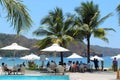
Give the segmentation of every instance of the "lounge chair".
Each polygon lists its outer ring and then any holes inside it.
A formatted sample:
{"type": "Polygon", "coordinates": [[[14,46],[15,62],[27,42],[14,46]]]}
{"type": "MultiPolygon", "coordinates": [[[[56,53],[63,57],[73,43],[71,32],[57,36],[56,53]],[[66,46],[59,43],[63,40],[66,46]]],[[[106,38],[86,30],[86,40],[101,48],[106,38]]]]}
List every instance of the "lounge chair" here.
{"type": "Polygon", "coordinates": [[[51,62],[49,68],[54,71],[55,71],[56,66],[55,63],[52,62],[52,64],[51,62]]]}
{"type": "Polygon", "coordinates": [[[25,66],[21,65],[20,69],[18,69],[17,74],[20,72],[22,75],[25,74],[25,66]]]}
{"type": "Polygon", "coordinates": [[[2,65],[0,71],[1,69],[1,75],[5,74],[6,76],[7,72],[8,71],[5,71],[3,66],[2,65]]]}
{"type": "Polygon", "coordinates": [[[80,72],[85,72],[85,66],[86,65],[82,64],[80,66],[80,70],[79,68],[80,72]]]}
{"type": "Polygon", "coordinates": [[[48,73],[49,72],[55,73],[56,71],[56,67],[55,63],[51,62],[49,67],[47,69],[48,73]]]}
{"type": "Polygon", "coordinates": [[[21,74],[25,74],[25,66],[22,65],[21,68],[20,72],[21,70],[21,74]]]}
{"type": "Polygon", "coordinates": [[[25,74],[25,68],[22,64],[19,68],[18,66],[13,67],[13,71],[11,71],[15,74],[16,73],[17,74],[21,73],[19,74],[25,74]]]}
{"type": "Polygon", "coordinates": [[[52,69],[48,67],[47,70],[48,73],[55,73],[55,70],[52,70],[52,69]]]}
{"type": "Polygon", "coordinates": [[[6,76],[7,72],[9,76],[12,72],[12,69],[9,69],[5,66],[1,66],[1,74],[5,74],[6,76]]]}
{"type": "Polygon", "coordinates": [[[2,63],[1,69],[1,73],[2,75],[4,71],[5,75],[8,71],[8,75],[13,71],[7,67],[7,64],[2,63]]]}

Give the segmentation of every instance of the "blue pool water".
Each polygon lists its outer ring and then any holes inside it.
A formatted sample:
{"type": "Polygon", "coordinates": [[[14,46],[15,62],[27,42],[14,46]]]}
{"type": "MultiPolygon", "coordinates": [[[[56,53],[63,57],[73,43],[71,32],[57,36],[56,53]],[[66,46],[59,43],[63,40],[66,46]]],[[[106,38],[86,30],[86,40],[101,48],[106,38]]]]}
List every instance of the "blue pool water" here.
{"type": "Polygon", "coordinates": [[[0,76],[0,80],[69,80],[69,76],[62,76],[64,75],[60,76],[56,76],[58,75],[52,76],[10,76],[6,75],[4,76],[0,76]]]}

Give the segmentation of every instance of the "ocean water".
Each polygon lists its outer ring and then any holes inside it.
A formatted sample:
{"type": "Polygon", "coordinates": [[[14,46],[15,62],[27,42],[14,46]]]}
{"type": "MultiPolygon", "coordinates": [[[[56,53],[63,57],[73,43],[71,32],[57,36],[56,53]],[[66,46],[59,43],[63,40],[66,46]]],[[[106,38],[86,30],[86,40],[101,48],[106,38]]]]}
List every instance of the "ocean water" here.
{"type": "MultiPolygon", "coordinates": [[[[13,66],[18,64],[22,64],[24,61],[27,66],[28,61],[27,60],[23,60],[19,58],[17,58],[17,57],[13,59],[14,58],[9,58],[5,57],[5,58],[0,59],[0,65],[1,67],[1,63],[4,62],[6,64],[8,65],[6,66],[13,66]]],[[[111,68],[112,64],[112,59],[108,56],[106,57],[102,57],[104,60],[104,67],[107,68],[111,68]]],[[[78,62],[82,61],[83,63],[87,63],[87,59],[85,58],[76,59],[78,58],[74,59],[72,59],[64,58],[64,62],[66,62],[66,64],[69,60],[74,61],[80,61],[78,62]]],[[[57,64],[59,63],[60,59],[59,57],[54,58],[56,57],[52,58],[48,58],[48,60],[44,61],[44,65],[46,65],[48,61],[54,60],[57,64]]],[[[42,64],[42,61],[40,60],[31,60],[33,61],[39,66],[43,65],[42,64]]],[[[120,60],[118,60],[118,65],[120,68],[120,60]]],[[[99,60],[99,66],[101,66],[101,62],[99,60]]],[[[92,61],[91,64],[93,64],[94,65],[92,61]]]]}

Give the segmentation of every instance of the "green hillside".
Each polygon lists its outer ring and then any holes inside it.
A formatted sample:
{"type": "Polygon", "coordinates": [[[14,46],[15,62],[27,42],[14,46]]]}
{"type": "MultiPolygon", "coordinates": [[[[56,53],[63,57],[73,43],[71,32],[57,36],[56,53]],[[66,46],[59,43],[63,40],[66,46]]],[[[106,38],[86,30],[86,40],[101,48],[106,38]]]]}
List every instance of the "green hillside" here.
{"type": "MultiPolygon", "coordinates": [[[[33,52],[37,54],[38,52],[38,51],[35,47],[34,49],[34,44],[38,41],[34,39],[29,39],[23,36],[19,36],[8,34],[2,34],[1,32],[0,37],[0,48],[4,47],[13,43],[17,43],[22,46],[29,48],[30,48],[30,51],[16,51],[17,55],[16,53],[16,56],[20,56],[31,53],[32,52],[33,52]],[[34,52],[34,51],[35,51],[36,52],[34,52]]],[[[13,52],[15,51],[6,51],[0,50],[0,55],[3,56],[8,57],[9,56],[13,56],[13,52]]]]}
{"type": "MultiPolygon", "coordinates": [[[[52,52],[51,54],[47,52],[48,53],[44,52],[40,52],[40,50],[38,50],[38,49],[34,47],[35,43],[39,40],[35,39],[29,39],[23,36],[17,36],[13,34],[4,34],[0,33],[0,48],[1,48],[5,46],[9,45],[13,43],[17,43],[22,46],[26,47],[30,49],[30,51],[16,51],[16,55],[14,55],[18,57],[23,56],[27,54],[33,53],[39,55],[44,54],[48,56],[54,56],[54,55],[52,52]]],[[[95,46],[91,46],[91,55],[93,55],[97,54],[101,56],[102,54],[106,56],[111,56],[116,55],[120,53],[120,49],[109,48],[105,47],[95,46]]],[[[84,43],[80,42],[79,42],[75,44],[71,43],[70,44],[67,48],[71,51],[63,54],[65,55],[63,56],[68,56],[72,54],[72,53],[76,53],[83,56],[86,56],[86,45],[84,43]]],[[[13,57],[14,53],[13,55],[14,51],[6,51],[0,50],[0,56],[5,57],[13,57]]],[[[59,56],[59,54],[56,55],[59,56]]]]}

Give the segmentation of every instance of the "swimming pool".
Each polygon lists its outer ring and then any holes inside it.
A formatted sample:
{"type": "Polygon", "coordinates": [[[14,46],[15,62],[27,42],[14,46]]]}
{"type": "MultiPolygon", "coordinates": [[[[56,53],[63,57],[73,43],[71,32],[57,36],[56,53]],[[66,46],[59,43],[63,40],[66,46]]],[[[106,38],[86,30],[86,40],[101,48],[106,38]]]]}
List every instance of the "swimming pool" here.
{"type": "Polygon", "coordinates": [[[0,80],[69,80],[69,76],[65,76],[61,75],[63,76],[59,75],[56,75],[52,76],[54,75],[46,76],[23,76],[25,75],[21,76],[17,75],[19,76],[14,75],[16,76],[12,75],[14,76],[10,75],[11,76],[7,75],[3,75],[5,76],[0,76],[0,80]]]}

